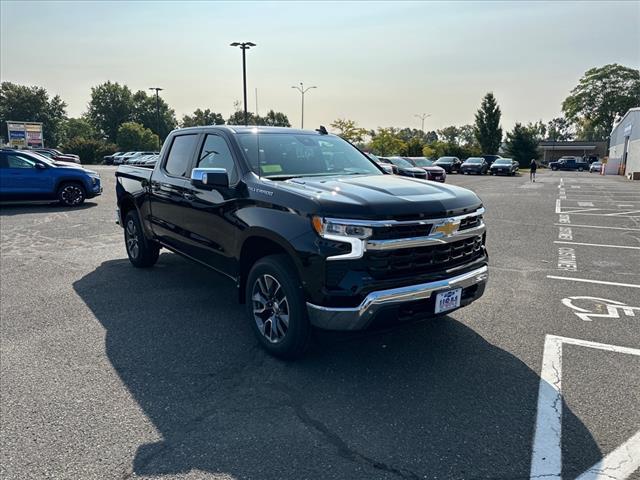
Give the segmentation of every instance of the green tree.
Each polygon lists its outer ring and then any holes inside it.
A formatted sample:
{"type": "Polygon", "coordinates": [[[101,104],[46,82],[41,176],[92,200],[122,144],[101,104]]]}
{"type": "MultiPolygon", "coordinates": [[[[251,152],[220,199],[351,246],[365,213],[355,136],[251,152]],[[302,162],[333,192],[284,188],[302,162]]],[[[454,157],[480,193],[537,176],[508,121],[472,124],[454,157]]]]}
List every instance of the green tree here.
{"type": "Polygon", "coordinates": [[[131,151],[138,150],[142,151],[149,150],[154,150],[158,148],[159,142],[159,137],[149,129],[144,128],[142,125],[134,122],[125,122],[119,127],[117,135],[117,143],[119,148],[124,151],[131,151]]]}
{"type": "Polygon", "coordinates": [[[132,120],[133,116],[133,97],[131,91],[126,85],[122,85],[108,81],[91,89],[91,98],[89,102],[87,116],[98,132],[105,136],[111,142],[115,142],[117,138],[119,128],[121,124],[132,120]]]}
{"type": "Polygon", "coordinates": [[[149,129],[163,139],[176,127],[177,123],[174,110],[170,108],[162,97],[158,97],[157,105],[155,94],[149,95],[143,90],[138,90],[132,97],[132,108],[131,117],[132,121],[140,124],[149,129]]]}
{"type": "Polygon", "coordinates": [[[568,141],[572,139],[572,135],[570,122],[563,117],[557,117],[548,122],[547,127],[547,134],[546,138],[550,141],[568,141]]]}
{"type": "MultiPolygon", "coordinates": [[[[572,89],[569,96],[564,100],[562,107],[565,117],[573,123],[581,132],[588,132],[593,137],[588,140],[606,140],[609,136],[617,114],[624,114],[627,110],[640,104],[640,70],[626,67],[616,64],[609,64],[602,67],[592,68],[586,71],[576,87],[572,89]]],[[[589,139],[579,137],[582,141],[589,139]]]]}
{"type": "Polygon", "coordinates": [[[529,167],[531,159],[538,159],[539,155],[538,148],[538,142],[533,131],[520,123],[516,123],[513,130],[506,135],[506,153],[515,160],[518,161],[521,167],[525,168],[529,167]]]}
{"type": "Polygon", "coordinates": [[[354,144],[362,144],[364,141],[367,134],[367,130],[358,126],[355,121],[348,119],[341,119],[339,118],[330,124],[330,127],[337,131],[337,134],[342,138],[354,144]]]}
{"type": "Polygon", "coordinates": [[[546,137],[547,131],[547,125],[540,120],[537,122],[531,122],[526,125],[526,127],[531,133],[533,135],[537,142],[543,141],[546,137]]]}
{"type": "Polygon", "coordinates": [[[96,137],[96,131],[92,124],[86,118],[70,118],[65,121],[63,126],[65,142],[77,138],[92,139],[96,137]]]}
{"type": "Polygon", "coordinates": [[[182,128],[190,127],[208,125],[225,125],[225,120],[221,114],[213,112],[209,109],[204,110],[196,109],[192,115],[184,115],[180,123],[182,128]]]}
{"type": "Polygon", "coordinates": [[[45,88],[34,86],[30,87],[9,82],[3,82],[0,86],[0,131],[5,135],[7,121],[43,122],[43,133],[45,145],[57,147],[64,135],[63,124],[66,117],[66,105],[59,96],[49,97],[45,88]]]}
{"type": "Polygon", "coordinates": [[[87,138],[77,136],[66,141],[62,146],[63,151],[79,155],[82,163],[85,164],[99,164],[103,162],[104,156],[112,154],[117,150],[117,145],[110,143],[108,143],[101,139],[87,138]]]}
{"type": "Polygon", "coordinates": [[[438,138],[447,143],[454,144],[458,144],[458,137],[460,133],[458,127],[454,126],[449,126],[442,129],[438,130],[438,138]]]}
{"type": "Polygon", "coordinates": [[[281,112],[276,112],[270,109],[264,117],[257,116],[255,120],[257,125],[271,126],[288,127],[292,127],[288,119],[287,115],[281,112]]]}
{"type": "Polygon", "coordinates": [[[384,128],[380,127],[375,133],[375,135],[372,139],[370,145],[371,152],[377,155],[383,156],[396,155],[406,150],[406,143],[399,138],[397,129],[392,127],[384,128]]]}
{"type": "Polygon", "coordinates": [[[500,125],[501,111],[493,94],[490,92],[485,95],[482,101],[481,105],[475,116],[474,133],[477,140],[483,153],[488,154],[497,154],[502,141],[502,129],[500,125]]]}

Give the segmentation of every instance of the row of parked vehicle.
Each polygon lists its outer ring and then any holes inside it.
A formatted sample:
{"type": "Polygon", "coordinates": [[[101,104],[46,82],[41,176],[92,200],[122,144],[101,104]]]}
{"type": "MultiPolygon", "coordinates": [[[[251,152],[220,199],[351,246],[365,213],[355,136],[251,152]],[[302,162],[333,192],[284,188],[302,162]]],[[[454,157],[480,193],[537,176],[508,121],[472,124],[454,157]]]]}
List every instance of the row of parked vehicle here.
{"type": "Polygon", "coordinates": [[[116,165],[127,164],[153,167],[159,156],[159,152],[147,151],[130,151],[128,152],[118,152],[104,157],[104,164],[109,165],[116,165]]]}
{"type": "Polygon", "coordinates": [[[376,163],[389,173],[441,182],[445,182],[447,174],[455,173],[466,174],[515,175],[519,169],[519,163],[509,158],[503,158],[497,155],[487,155],[476,157],[470,157],[463,162],[458,157],[444,156],[435,160],[425,157],[402,157],[398,156],[384,157],[368,154],[376,163]]]}

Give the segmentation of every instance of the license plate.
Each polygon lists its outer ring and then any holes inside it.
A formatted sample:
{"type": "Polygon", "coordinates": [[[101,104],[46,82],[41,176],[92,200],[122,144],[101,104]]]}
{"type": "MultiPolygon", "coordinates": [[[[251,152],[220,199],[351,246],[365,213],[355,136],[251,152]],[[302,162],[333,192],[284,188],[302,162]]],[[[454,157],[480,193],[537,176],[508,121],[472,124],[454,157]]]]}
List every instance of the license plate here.
{"type": "Polygon", "coordinates": [[[435,307],[435,312],[436,314],[454,309],[460,306],[462,289],[458,287],[458,289],[451,290],[443,292],[437,294],[436,298],[435,307]]]}

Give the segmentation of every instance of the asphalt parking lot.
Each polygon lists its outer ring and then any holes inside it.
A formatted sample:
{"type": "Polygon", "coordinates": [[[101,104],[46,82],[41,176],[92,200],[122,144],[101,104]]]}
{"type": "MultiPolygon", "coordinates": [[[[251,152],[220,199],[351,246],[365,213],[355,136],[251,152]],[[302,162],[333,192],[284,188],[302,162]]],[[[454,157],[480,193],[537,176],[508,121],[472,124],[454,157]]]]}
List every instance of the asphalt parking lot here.
{"type": "Polygon", "coordinates": [[[483,299],[444,318],[374,332],[318,335],[308,356],[292,364],[270,358],[257,346],[232,285],[220,276],[171,253],[163,253],[157,266],[149,270],[132,269],[127,260],[120,228],[114,224],[114,167],[98,167],[105,185],[105,194],[75,210],[52,206],[7,206],[1,208],[0,475],[3,479],[125,479],[129,478],[236,479],[405,479],[640,478],[640,228],[640,184],[587,173],[539,171],[537,183],[529,183],[528,176],[502,177],[449,175],[448,182],[476,190],[485,203],[491,271],[489,285],[483,299]]]}

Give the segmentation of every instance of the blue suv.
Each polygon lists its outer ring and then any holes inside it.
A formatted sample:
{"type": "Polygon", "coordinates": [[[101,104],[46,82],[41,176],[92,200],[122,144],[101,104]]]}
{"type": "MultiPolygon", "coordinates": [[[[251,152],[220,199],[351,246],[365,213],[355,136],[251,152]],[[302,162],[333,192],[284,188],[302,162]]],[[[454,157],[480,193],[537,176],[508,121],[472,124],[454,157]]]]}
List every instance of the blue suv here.
{"type": "Polygon", "coordinates": [[[72,163],[57,162],[36,154],[20,150],[6,149],[0,151],[0,200],[57,200],[62,204],[68,206],[79,206],[88,198],[92,198],[102,193],[102,187],[99,174],[72,163]]]}

